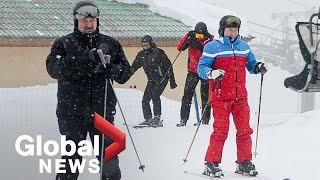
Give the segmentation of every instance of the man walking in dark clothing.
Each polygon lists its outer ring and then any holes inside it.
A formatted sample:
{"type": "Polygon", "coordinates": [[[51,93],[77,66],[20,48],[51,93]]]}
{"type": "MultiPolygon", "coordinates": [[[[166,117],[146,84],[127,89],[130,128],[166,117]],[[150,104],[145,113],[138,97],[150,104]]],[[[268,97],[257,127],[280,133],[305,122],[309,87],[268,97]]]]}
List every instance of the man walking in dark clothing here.
{"type": "Polygon", "coordinates": [[[169,80],[171,89],[173,89],[177,87],[174,76],[173,70],[170,61],[167,56],[163,50],[157,47],[150,35],[146,35],[141,39],[141,44],[143,48],[137,55],[132,65],[131,71],[133,75],[139,68],[143,67],[144,71],[147,76],[148,81],[144,93],[142,101],[142,105],[143,113],[145,121],[139,124],[142,125],[149,125],[155,127],[163,126],[161,118],[161,101],[160,97],[164,90],[169,80]],[[150,106],[150,102],[152,99],[153,105],[153,110],[154,118],[152,118],[152,114],[150,106]]]}
{"type": "MultiPolygon", "coordinates": [[[[103,135],[94,128],[93,117],[93,113],[96,112],[101,115],[106,115],[106,119],[112,123],[114,121],[116,98],[110,83],[114,80],[119,83],[124,83],[130,78],[130,66],[118,41],[109,36],[105,35],[99,33],[99,10],[93,2],[89,1],[79,1],[73,9],[74,23],[74,32],[60,38],[55,41],[47,58],[46,63],[47,70],[50,76],[58,81],[58,94],[57,92],[58,101],[56,113],[58,118],[59,130],[62,135],[65,135],[67,140],[71,140],[77,145],[81,140],[85,140],[88,132],[92,142],[94,135],[98,135],[100,143],[103,135]],[[103,51],[104,56],[107,56],[110,61],[104,68],[101,63],[98,53],[98,48],[103,51]],[[104,103],[106,96],[106,105],[104,103]]],[[[105,180],[119,180],[121,177],[118,158],[116,157],[103,166],[102,173],[105,180]]],[[[62,159],[66,159],[66,172],[57,174],[56,180],[75,180],[79,177],[79,172],[71,172],[69,161],[82,160],[82,158],[77,152],[71,156],[62,156],[62,159]]],[[[105,138],[104,143],[105,147],[112,143],[111,139],[105,138]]],[[[67,151],[70,151],[71,146],[67,146],[67,151]]],[[[98,158],[100,161],[101,151],[98,158]]]]}
{"type": "Polygon", "coordinates": [[[206,24],[202,22],[198,22],[195,27],[195,30],[187,33],[180,41],[177,46],[178,51],[185,51],[188,47],[188,72],[185,83],[184,92],[180,113],[180,123],[176,125],[179,127],[185,126],[189,118],[192,98],[199,80],[201,81],[201,89],[200,87],[202,106],[202,114],[203,112],[202,123],[208,125],[210,117],[210,107],[206,108],[206,110],[204,113],[204,109],[207,103],[208,99],[208,94],[209,84],[207,80],[204,80],[198,76],[197,72],[197,68],[199,60],[202,54],[204,45],[210,41],[213,40],[213,36],[208,32],[206,24]]]}

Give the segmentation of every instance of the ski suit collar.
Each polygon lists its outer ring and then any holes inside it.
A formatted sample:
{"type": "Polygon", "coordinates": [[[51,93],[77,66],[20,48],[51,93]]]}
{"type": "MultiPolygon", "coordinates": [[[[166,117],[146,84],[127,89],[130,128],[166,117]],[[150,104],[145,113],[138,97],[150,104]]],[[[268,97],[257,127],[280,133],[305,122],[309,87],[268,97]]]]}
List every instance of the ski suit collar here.
{"type": "Polygon", "coordinates": [[[242,37],[238,35],[238,36],[233,43],[231,42],[229,37],[228,36],[222,37],[221,37],[218,39],[217,40],[221,43],[226,45],[237,44],[240,42],[241,38],[242,37]]]}
{"type": "Polygon", "coordinates": [[[77,38],[82,42],[87,45],[89,49],[96,48],[99,43],[100,39],[99,38],[99,32],[98,28],[97,31],[92,34],[87,34],[81,33],[77,28],[74,32],[76,36],[76,38],[77,38]]]}

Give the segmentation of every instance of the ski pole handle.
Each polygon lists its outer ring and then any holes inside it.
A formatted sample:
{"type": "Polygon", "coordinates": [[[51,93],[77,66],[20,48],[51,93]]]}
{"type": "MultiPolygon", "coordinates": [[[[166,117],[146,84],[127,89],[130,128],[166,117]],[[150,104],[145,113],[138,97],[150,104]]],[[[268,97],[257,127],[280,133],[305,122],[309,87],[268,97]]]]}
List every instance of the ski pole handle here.
{"type": "Polygon", "coordinates": [[[97,50],[97,51],[99,58],[101,62],[104,66],[105,68],[106,64],[110,64],[111,62],[111,56],[107,54],[105,55],[104,55],[102,50],[100,49],[97,50]]]}
{"type": "Polygon", "coordinates": [[[99,49],[98,48],[97,53],[99,57],[100,61],[105,68],[106,66],[106,64],[107,62],[104,57],[103,53],[101,49],[99,49]]]}

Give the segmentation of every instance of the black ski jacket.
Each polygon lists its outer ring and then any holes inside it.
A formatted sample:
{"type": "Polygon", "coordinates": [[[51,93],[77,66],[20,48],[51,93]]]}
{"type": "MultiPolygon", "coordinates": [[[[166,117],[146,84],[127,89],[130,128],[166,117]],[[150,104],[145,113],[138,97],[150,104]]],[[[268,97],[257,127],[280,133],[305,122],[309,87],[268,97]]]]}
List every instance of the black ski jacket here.
{"type": "Polygon", "coordinates": [[[140,68],[141,68],[142,66],[144,71],[147,76],[148,81],[154,81],[159,83],[164,81],[164,79],[169,78],[170,78],[170,84],[174,84],[175,83],[175,79],[172,66],[171,67],[171,62],[163,50],[154,45],[148,50],[141,50],[137,55],[132,65],[131,72],[132,74],[140,68]]]}
{"type": "MultiPolygon", "coordinates": [[[[118,65],[121,69],[119,76],[111,80],[113,83],[113,80],[121,84],[125,83],[130,77],[130,66],[126,58],[121,45],[118,41],[111,37],[98,33],[89,36],[81,34],[77,29],[75,32],[57,39],[52,46],[51,51],[46,60],[46,65],[47,71],[52,78],[57,79],[58,83],[58,90],[57,94],[58,100],[57,108],[56,112],[58,117],[64,118],[75,115],[87,117],[92,120],[92,112],[96,112],[103,116],[104,110],[104,103],[106,79],[111,77],[100,71],[92,71],[92,68],[88,68],[90,63],[89,56],[89,50],[93,48],[100,48],[107,54],[111,55],[111,63],[118,65]]],[[[115,114],[116,99],[111,87],[110,82],[108,81],[106,110],[107,116],[115,114]]]]}

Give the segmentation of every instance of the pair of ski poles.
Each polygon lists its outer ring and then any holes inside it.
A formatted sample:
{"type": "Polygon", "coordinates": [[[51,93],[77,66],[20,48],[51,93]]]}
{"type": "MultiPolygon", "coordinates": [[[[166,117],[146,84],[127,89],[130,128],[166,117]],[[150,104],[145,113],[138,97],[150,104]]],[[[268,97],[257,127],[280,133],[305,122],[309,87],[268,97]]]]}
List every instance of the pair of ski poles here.
{"type": "MultiPolygon", "coordinates": [[[[260,116],[261,108],[262,92],[262,88],[263,84],[264,74],[261,74],[260,86],[259,101],[258,116],[256,132],[256,137],[255,146],[254,155],[255,157],[259,154],[257,152],[258,142],[259,132],[260,116]]],[[[183,160],[183,164],[184,164],[188,161],[187,159],[188,157],[194,142],[203,118],[203,114],[206,110],[209,106],[210,108],[211,97],[212,93],[209,93],[209,97],[207,102],[205,106],[203,111],[202,116],[199,123],[198,123],[197,127],[193,136],[190,144],[186,155],[183,160]]],[[[220,80],[214,80],[213,87],[213,91],[215,91],[216,83],[220,80]]]]}

